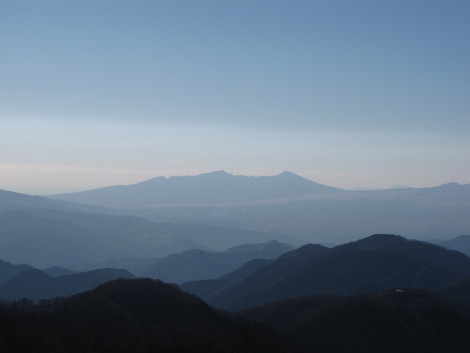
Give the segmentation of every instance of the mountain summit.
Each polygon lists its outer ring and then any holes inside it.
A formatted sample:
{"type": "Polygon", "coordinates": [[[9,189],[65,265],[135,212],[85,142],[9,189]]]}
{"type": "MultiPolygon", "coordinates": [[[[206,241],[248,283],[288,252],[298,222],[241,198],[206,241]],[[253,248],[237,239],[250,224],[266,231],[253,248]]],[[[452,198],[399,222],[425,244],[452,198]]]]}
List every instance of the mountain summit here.
{"type": "Polygon", "coordinates": [[[191,176],[156,177],[136,184],[125,186],[113,186],[73,193],[54,195],[50,197],[57,199],[82,203],[115,207],[165,205],[183,205],[233,203],[293,198],[307,195],[329,193],[343,191],[336,188],[319,184],[288,171],[274,176],[253,176],[233,175],[224,171],[216,171],[214,172],[191,176]]]}

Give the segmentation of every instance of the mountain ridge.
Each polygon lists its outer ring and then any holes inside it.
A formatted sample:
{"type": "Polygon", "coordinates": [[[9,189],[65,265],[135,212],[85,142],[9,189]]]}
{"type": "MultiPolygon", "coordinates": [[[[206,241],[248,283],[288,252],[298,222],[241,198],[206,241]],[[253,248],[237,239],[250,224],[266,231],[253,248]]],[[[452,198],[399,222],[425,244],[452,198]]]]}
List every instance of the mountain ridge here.
{"type": "Polygon", "coordinates": [[[320,184],[288,171],[272,176],[253,176],[235,175],[222,171],[212,172],[189,176],[155,177],[135,184],[125,185],[108,186],[101,188],[72,193],[48,195],[49,198],[75,202],[114,207],[184,204],[205,204],[256,201],[283,198],[309,194],[344,192],[344,190],[337,188],[320,184]]]}
{"type": "Polygon", "coordinates": [[[227,352],[236,353],[254,352],[265,353],[292,353],[292,349],[275,330],[263,325],[251,322],[242,318],[215,310],[195,296],[183,292],[176,286],[148,279],[118,279],[103,284],[92,290],[69,297],[45,300],[35,303],[24,299],[13,302],[0,301],[0,347],[3,352],[54,352],[69,353],[86,352],[115,353],[160,352],[189,353],[227,352]]]}
{"type": "Polygon", "coordinates": [[[23,270],[0,285],[0,299],[15,300],[25,298],[33,300],[45,299],[68,296],[81,292],[90,290],[109,281],[121,278],[127,278],[132,279],[136,277],[127,271],[122,269],[102,269],[59,276],[55,278],[43,271],[33,268],[23,270]]]}
{"type": "Polygon", "coordinates": [[[276,328],[298,347],[301,353],[314,352],[341,353],[346,352],[377,353],[375,352],[390,353],[401,352],[406,353],[429,352],[437,353],[458,352],[463,353],[467,351],[470,339],[467,333],[470,328],[470,309],[423,290],[392,290],[373,294],[347,297],[319,295],[295,298],[267,304],[238,313],[251,320],[257,321],[276,328]]]}
{"type": "Polygon", "coordinates": [[[294,248],[290,245],[276,241],[268,241],[270,242],[259,244],[246,244],[230,248],[222,252],[207,251],[195,249],[186,251],[178,254],[172,254],[160,260],[148,268],[140,275],[161,280],[167,282],[179,284],[185,282],[197,280],[214,279],[235,270],[250,261],[256,259],[273,259],[294,248]]]}
{"type": "Polygon", "coordinates": [[[371,293],[396,288],[417,288],[429,290],[435,290],[456,284],[465,280],[470,276],[470,258],[461,253],[423,242],[406,239],[398,236],[381,234],[368,237],[329,249],[321,246],[309,244],[287,253],[234,284],[228,281],[228,287],[222,288],[215,284],[205,288],[197,283],[183,284],[183,288],[205,293],[204,299],[214,306],[230,310],[235,310],[263,304],[267,302],[315,293],[324,294],[350,295],[371,293]],[[215,288],[216,292],[211,292],[209,287],[215,288]]]}

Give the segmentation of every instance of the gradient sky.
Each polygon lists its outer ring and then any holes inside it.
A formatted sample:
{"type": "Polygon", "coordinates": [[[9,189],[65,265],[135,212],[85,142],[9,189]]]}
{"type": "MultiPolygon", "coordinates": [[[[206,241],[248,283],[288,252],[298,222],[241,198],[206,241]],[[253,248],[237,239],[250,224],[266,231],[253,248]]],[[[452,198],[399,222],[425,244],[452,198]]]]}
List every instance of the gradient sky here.
{"type": "Polygon", "coordinates": [[[470,2],[449,0],[302,1],[298,0],[0,0],[0,189],[39,194],[81,190],[105,185],[134,183],[151,177],[193,174],[223,169],[236,174],[270,175],[289,170],[321,183],[345,188],[366,187],[388,187],[396,185],[429,186],[450,182],[470,183],[470,2]]]}

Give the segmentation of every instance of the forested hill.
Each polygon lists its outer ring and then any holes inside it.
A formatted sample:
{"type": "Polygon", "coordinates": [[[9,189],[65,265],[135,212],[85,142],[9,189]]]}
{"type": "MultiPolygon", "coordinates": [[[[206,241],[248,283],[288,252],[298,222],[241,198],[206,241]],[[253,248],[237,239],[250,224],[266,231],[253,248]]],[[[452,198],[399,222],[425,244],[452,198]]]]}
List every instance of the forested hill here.
{"type": "Polygon", "coordinates": [[[376,353],[466,353],[470,344],[470,309],[423,291],[415,290],[393,290],[372,295],[347,297],[314,295],[307,297],[291,299],[262,306],[241,313],[244,317],[270,325],[276,328],[282,333],[302,352],[342,353],[347,352],[376,353]]]}
{"type": "MultiPolygon", "coordinates": [[[[470,258],[459,252],[446,249],[442,247],[424,242],[407,240],[401,236],[378,234],[353,242],[332,248],[327,248],[316,245],[307,245],[285,254],[272,263],[260,268],[237,283],[227,282],[225,287],[216,286],[213,292],[205,290],[204,298],[214,306],[231,310],[237,310],[263,304],[272,301],[307,295],[314,293],[349,295],[370,293],[399,288],[416,288],[434,291],[445,287],[454,285],[469,278],[470,274],[470,258]]],[[[190,286],[182,285],[186,289],[198,292],[202,289],[193,281],[190,286]]]]}
{"type": "Polygon", "coordinates": [[[138,353],[151,352],[206,353],[211,352],[244,353],[249,352],[272,353],[287,353],[293,351],[275,331],[260,324],[256,324],[215,311],[198,298],[183,292],[176,286],[147,279],[129,280],[121,279],[104,284],[94,290],[65,299],[42,301],[38,304],[24,300],[11,303],[3,302],[0,306],[0,352],[69,353],[138,353]]]}

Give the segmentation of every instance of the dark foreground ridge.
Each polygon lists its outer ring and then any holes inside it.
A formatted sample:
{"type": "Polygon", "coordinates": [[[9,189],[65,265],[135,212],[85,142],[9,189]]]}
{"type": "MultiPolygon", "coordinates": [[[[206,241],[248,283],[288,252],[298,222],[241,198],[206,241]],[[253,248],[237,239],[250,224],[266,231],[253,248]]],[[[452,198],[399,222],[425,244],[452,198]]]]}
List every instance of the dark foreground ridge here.
{"type": "Polygon", "coordinates": [[[291,350],[273,329],[225,314],[218,313],[197,297],[183,292],[176,286],[148,279],[119,279],[102,285],[91,291],[76,295],[67,299],[57,299],[40,301],[37,305],[30,301],[4,302],[0,305],[0,352],[69,353],[98,352],[102,353],[141,352],[290,352],[291,350]]]}
{"type": "Polygon", "coordinates": [[[316,295],[277,302],[258,307],[241,313],[245,317],[275,327],[289,339],[299,352],[317,352],[338,353],[342,352],[381,353],[448,353],[467,353],[470,346],[470,310],[466,307],[450,302],[420,290],[394,290],[373,295],[346,297],[316,295]]]}
{"type": "Polygon", "coordinates": [[[177,286],[149,279],[119,279],[102,285],[91,291],[76,295],[67,299],[62,298],[42,301],[36,304],[27,300],[0,303],[0,352],[69,353],[133,353],[154,352],[285,353],[321,352],[326,353],[354,352],[369,353],[466,353],[470,344],[470,309],[421,290],[394,290],[377,294],[348,297],[316,295],[271,303],[235,315],[216,311],[197,297],[181,291],[177,286]]]}

